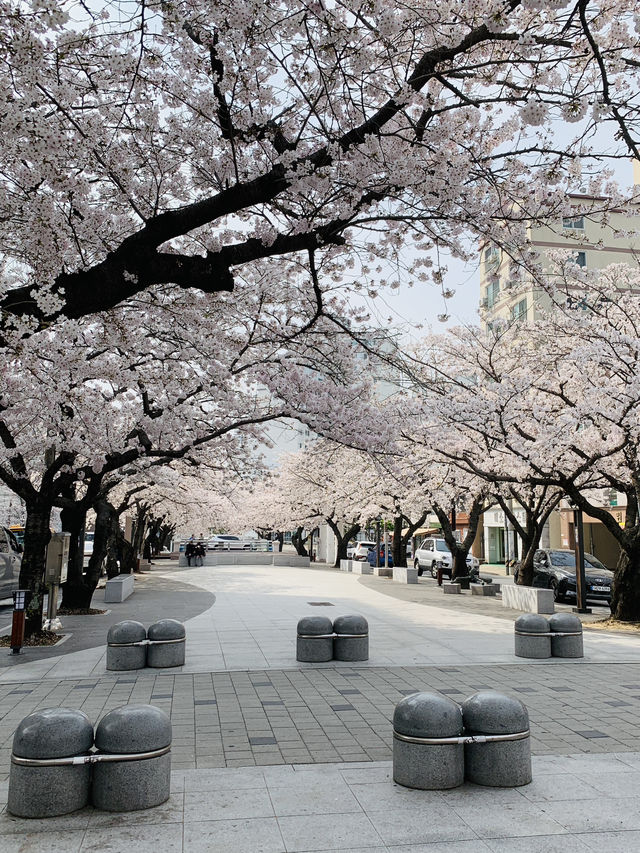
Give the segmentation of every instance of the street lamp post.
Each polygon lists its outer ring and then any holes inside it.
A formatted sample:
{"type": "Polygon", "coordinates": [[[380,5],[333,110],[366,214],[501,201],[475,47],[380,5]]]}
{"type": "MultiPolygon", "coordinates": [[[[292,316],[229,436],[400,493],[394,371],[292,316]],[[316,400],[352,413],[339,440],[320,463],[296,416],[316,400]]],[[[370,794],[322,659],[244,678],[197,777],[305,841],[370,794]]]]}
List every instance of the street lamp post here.
{"type": "Polygon", "coordinates": [[[575,547],[576,577],[576,589],[577,605],[573,610],[578,613],[592,613],[591,609],[586,607],[586,585],[584,555],[584,541],[583,518],[582,510],[575,506],[573,512],[574,517],[575,547]]]}

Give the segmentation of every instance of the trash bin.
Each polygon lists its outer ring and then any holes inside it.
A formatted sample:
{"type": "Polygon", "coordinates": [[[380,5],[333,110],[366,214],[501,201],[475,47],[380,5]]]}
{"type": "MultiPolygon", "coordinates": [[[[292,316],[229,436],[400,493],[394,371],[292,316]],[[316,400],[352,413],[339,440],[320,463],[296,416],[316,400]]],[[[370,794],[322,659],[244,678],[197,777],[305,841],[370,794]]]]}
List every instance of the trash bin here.
{"type": "Polygon", "coordinates": [[[318,617],[308,616],[299,620],[297,627],[297,643],[296,660],[303,662],[327,662],[333,659],[333,626],[331,621],[328,617],[316,616],[318,617]]]}
{"type": "Polygon", "coordinates": [[[171,749],[172,731],[170,719],[161,709],[150,705],[126,705],[109,712],[96,727],[95,742],[99,760],[94,766],[92,801],[95,807],[106,811],[119,812],[151,808],[164,802],[170,797],[171,749]]]}
{"type": "Polygon", "coordinates": [[[89,799],[91,772],[91,763],[82,763],[80,756],[89,756],[93,741],[93,724],[82,711],[68,708],[51,708],[34,712],[23,719],[19,724],[14,735],[10,771],[7,810],[13,815],[26,818],[43,818],[67,814],[84,807],[89,799]]]}
{"type": "Polygon", "coordinates": [[[131,620],[127,620],[109,627],[107,638],[107,656],[106,669],[113,671],[126,671],[144,668],[146,661],[146,629],[141,623],[131,620]]]}
{"type": "Polygon", "coordinates": [[[464,782],[464,771],[463,720],[460,706],[450,698],[421,691],[403,698],[396,706],[393,718],[393,780],[403,786],[425,790],[436,790],[453,788],[464,782]]]}
{"type": "Polygon", "coordinates": [[[529,719],[527,710],[522,702],[494,691],[482,691],[473,695],[462,703],[462,713],[466,739],[464,751],[465,777],[467,781],[480,785],[495,787],[516,787],[531,783],[531,765],[529,719]]]}
{"type": "Polygon", "coordinates": [[[186,636],[185,626],[179,621],[172,619],[163,619],[150,626],[147,632],[147,653],[146,662],[149,667],[158,668],[181,666],[185,664],[186,636]]]}
{"type": "Polygon", "coordinates": [[[538,614],[523,614],[516,619],[514,624],[515,636],[515,656],[526,658],[542,659],[551,657],[551,643],[549,633],[549,622],[545,616],[538,614]]]}
{"type": "Polygon", "coordinates": [[[333,659],[340,661],[367,661],[369,657],[369,640],[368,623],[365,617],[360,615],[345,615],[334,619],[333,626],[334,637],[333,642],[333,659]]]}
{"type": "Polygon", "coordinates": [[[549,629],[551,633],[550,641],[551,645],[551,653],[552,657],[569,658],[580,658],[584,657],[583,646],[583,629],[581,621],[576,614],[560,612],[549,617],[549,629]]]}

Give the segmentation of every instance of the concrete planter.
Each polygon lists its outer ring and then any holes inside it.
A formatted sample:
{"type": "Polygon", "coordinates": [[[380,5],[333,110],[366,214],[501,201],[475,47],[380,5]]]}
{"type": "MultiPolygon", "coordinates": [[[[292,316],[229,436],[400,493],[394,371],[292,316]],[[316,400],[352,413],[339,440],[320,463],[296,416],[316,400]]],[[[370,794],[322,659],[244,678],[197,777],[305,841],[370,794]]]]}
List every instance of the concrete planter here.
{"type": "Polygon", "coordinates": [[[104,596],[105,603],[121,603],[133,593],[134,589],[134,578],[133,574],[121,574],[106,581],[104,596]]]}
{"type": "Polygon", "coordinates": [[[351,571],[355,574],[366,575],[373,575],[373,569],[368,562],[364,561],[351,561],[352,567],[351,571]]]}
{"type": "Polygon", "coordinates": [[[417,569],[408,567],[393,567],[393,580],[396,582],[408,584],[409,583],[418,583],[417,569]]]}
{"type": "Polygon", "coordinates": [[[495,596],[500,590],[500,585],[496,584],[477,584],[471,583],[470,588],[472,595],[487,596],[495,596]]]}
{"type": "Polygon", "coordinates": [[[527,587],[508,584],[502,584],[502,603],[506,607],[531,613],[548,614],[555,613],[554,600],[553,590],[531,587],[527,587]]]}

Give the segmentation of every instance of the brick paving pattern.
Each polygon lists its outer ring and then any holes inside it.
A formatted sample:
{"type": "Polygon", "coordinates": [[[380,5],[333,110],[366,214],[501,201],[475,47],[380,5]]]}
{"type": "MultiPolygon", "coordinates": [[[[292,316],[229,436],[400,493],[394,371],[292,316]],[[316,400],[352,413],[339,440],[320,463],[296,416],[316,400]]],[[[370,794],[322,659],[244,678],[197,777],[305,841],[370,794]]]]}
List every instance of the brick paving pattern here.
{"type": "Polygon", "coordinates": [[[91,679],[54,681],[0,686],[0,763],[8,770],[12,733],[20,719],[37,708],[65,706],[83,709],[94,722],[114,707],[129,703],[152,703],[171,715],[173,730],[173,767],[179,769],[388,760],[391,756],[391,719],[395,705],[403,695],[421,690],[437,691],[459,701],[481,689],[496,689],[521,699],[529,709],[534,755],[632,751],[640,749],[637,730],[640,707],[640,664],[605,665],[579,663],[452,667],[333,668],[180,674],[123,674],[91,679]]]}

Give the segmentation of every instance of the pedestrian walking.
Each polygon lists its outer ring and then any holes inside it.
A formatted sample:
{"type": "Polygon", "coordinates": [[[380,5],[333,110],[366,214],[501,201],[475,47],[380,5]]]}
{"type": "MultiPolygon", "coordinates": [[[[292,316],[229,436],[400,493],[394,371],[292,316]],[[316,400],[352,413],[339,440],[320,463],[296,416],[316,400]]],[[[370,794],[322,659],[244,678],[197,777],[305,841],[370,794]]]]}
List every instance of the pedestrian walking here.
{"type": "Polygon", "coordinates": [[[205,555],[205,548],[204,543],[200,542],[195,545],[195,566],[203,566],[203,563],[205,555]]]}
{"type": "Polygon", "coordinates": [[[188,566],[191,566],[191,561],[195,556],[196,544],[191,540],[189,540],[186,545],[185,550],[185,554],[187,561],[188,566]]]}

